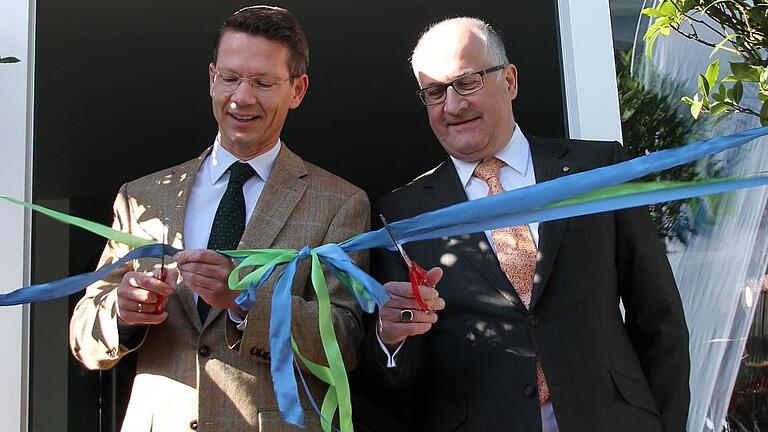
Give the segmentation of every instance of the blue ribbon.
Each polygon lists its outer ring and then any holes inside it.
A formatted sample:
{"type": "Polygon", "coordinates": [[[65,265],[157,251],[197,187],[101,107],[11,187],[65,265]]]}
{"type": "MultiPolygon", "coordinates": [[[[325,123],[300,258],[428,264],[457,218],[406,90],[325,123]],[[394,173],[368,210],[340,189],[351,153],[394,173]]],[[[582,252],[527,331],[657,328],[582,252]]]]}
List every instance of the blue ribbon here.
{"type": "Polygon", "coordinates": [[[112,272],[133,259],[146,258],[160,258],[163,254],[172,256],[181,251],[168,245],[158,244],[152,244],[137,248],[112,264],[101,268],[94,272],[81,274],[51,282],[33,285],[21,288],[5,294],[0,294],[0,306],[6,306],[30,303],[34,303],[58,299],[80,291],[92,284],[107,277],[112,272]]]}

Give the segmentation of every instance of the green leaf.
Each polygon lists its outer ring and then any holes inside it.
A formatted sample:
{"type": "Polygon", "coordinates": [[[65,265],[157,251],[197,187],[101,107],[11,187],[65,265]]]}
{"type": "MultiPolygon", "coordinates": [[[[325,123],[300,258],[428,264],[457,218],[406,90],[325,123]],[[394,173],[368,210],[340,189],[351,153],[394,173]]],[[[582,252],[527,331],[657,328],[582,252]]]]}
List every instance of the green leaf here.
{"type": "Polygon", "coordinates": [[[0,63],[19,63],[20,61],[18,58],[14,57],[0,57],[0,63]]]}
{"type": "Polygon", "coordinates": [[[701,74],[699,74],[698,79],[698,87],[704,98],[708,96],[710,88],[710,86],[705,76],[701,74]]]}
{"type": "Polygon", "coordinates": [[[661,3],[658,7],[659,12],[666,16],[674,17],[677,16],[678,12],[677,8],[675,6],[672,1],[666,0],[661,3]]]}
{"type": "Polygon", "coordinates": [[[728,105],[724,103],[714,103],[710,108],[710,114],[714,116],[720,115],[721,114],[729,109],[728,105]]]}
{"type": "Polygon", "coordinates": [[[696,119],[698,118],[701,112],[703,105],[703,101],[699,100],[699,96],[697,93],[694,97],[693,103],[691,106],[690,111],[693,118],[696,119]]]}
{"type": "Polygon", "coordinates": [[[670,18],[665,17],[661,17],[656,20],[648,29],[645,34],[643,38],[647,43],[646,48],[646,54],[648,58],[652,57],[652,49],[661,31],[664,26],[668,26],[671,22],[670,18]]]}
{"type": "Polygon", "coordinates": [[[748,82],[759,82],[762,70],[758,67],[751,66],[743,62],[729,62],[730,64],[731,71],[736,80],[748,82]]]}
{"type": "Polygon", "coordinates": [[[760,113],[760,120],[761,126],[765,126],[768,125],[768,101],[764,101],[760,113]]]}
{"type": "Polygon", "coordinates": [[[739,104],[743,96],[743,85],[742,81],[738,81],[734,84],[733,89],[733,97],[731,98],[735,104],[739,104]]]}
{"type": "Polygon", "coordinates": [[[695,102],[689,97],[685,96],[681,98],[681,101],[687,104],[691,105],[695,102]]]}
{"type": "Polygon", "coordinates": [[[718,91],[710,95],[712,99],[718,102],[724,102],[726,98],[727,92],[726,88],[725,88],[724,84],[720,83],[718,89],[718,91]]]}
{"type": "Polygon", "coordinates": [[[720,64],[719,60],[716,60],[710,64],[707,69],[705,73],[705,78],[708,83],[710,88],[714,88],[715,85],[719,76],[720,64]]]}
{"type": "Polygon", "coordinates": [[[646,8],[641,10],[641,14],[651,17],[656,18],[660,18],[665,16],[665,14],[661,11],[656,8],[646,8]]]}

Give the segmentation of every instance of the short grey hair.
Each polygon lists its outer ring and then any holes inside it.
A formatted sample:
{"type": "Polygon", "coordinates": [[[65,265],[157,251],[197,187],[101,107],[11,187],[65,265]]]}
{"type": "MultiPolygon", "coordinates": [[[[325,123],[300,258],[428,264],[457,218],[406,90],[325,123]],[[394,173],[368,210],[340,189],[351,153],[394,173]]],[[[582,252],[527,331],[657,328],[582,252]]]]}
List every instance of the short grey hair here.
{"type": "Polygon", "coordinates": [[[464,24],[475,30],[475,33],[484,43],[487,55],[494,65],[509,63],[504,44],[498,32],[489,24],[480,19],[472,17],[454,17],[430,25],[420,36],[411,56],[411,64],[416,74],[416,63],[414,60],[417,56],[422,40],[433,30],[447,25],[460,24],[464,24]]]}

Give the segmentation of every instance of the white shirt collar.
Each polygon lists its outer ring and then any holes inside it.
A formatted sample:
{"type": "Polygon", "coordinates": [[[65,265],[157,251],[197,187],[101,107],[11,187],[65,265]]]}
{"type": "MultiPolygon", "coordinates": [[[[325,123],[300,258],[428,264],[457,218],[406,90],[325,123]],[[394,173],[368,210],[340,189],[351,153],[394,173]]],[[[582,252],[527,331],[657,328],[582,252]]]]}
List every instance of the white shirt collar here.
{"type": "MultiPolygon", "coordinates": [[[[515,123],[514,131],[509,143],[494,155],[504,162],[510,167],[519,173],[523,176],[527,175],[528,163],[530,156],[530,149],[528,141],[522,132],[519,126],[515,123]]],[[[450,156],[459,176],[462,186],[466,188],[469,181],[473,174],[475,168],[481,161],[469,162],[463,161],[452,156],[450,156]]]]}
{"type": "MultiPolygon", "coordinates": [[[[217,134],[212,151],[205,163],[209,165],[209,170],[210,176],[208,180],[211,185],[215,184],[224,174],[231,164],[239,159],[224,148],[220,143],[220,136],[217,134]]],[[[262,181],[266,182],[270,174],[282,144],[279,138],[276,145],[270,150],[247,161],[243,161],[251,166],[262,181]]]]}

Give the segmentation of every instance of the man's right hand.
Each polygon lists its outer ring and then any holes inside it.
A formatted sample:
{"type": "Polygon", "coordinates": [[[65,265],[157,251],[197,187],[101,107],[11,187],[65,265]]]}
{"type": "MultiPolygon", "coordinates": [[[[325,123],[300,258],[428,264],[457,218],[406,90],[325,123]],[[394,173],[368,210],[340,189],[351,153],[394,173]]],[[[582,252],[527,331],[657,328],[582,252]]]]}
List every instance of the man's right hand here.
{"type": "Polygon", "coordinates": [[[409,282],[389,282],[383,285],[391,298],[379,311],[379,324],[378,333],[381,340],[388,348],[393,348],[400,344],[406,337],[423,334],[430,330],[432,326],[437,320],[437,311],[444,310],[445,302],[439,295],[438,291],[434,288],[443,276],[442,268],[434,267],[428,271],[426,276],[430,286],[419,286],[421,297],[434,312],[425,312],[421,311],[414,296],[409,282]],[[412,319],[403,321],[403,311],[410,311],[412,319]]]}
{"type": "Polygon", "coordinates": [[[168,269],[166,279],[162,281],[152,274],[137,272],[129,272],[125,274],[117,290],[118,295],[117,312],[120,320],[129,325],[151,324],[150,325],[162,323],[168,316],[167,312],[156,313],[157,308],[158,294],[166,298],[174,292],[174,287],[170,285],[170,281],[175,281],[178,274],[176,270],[168,269]]]}

